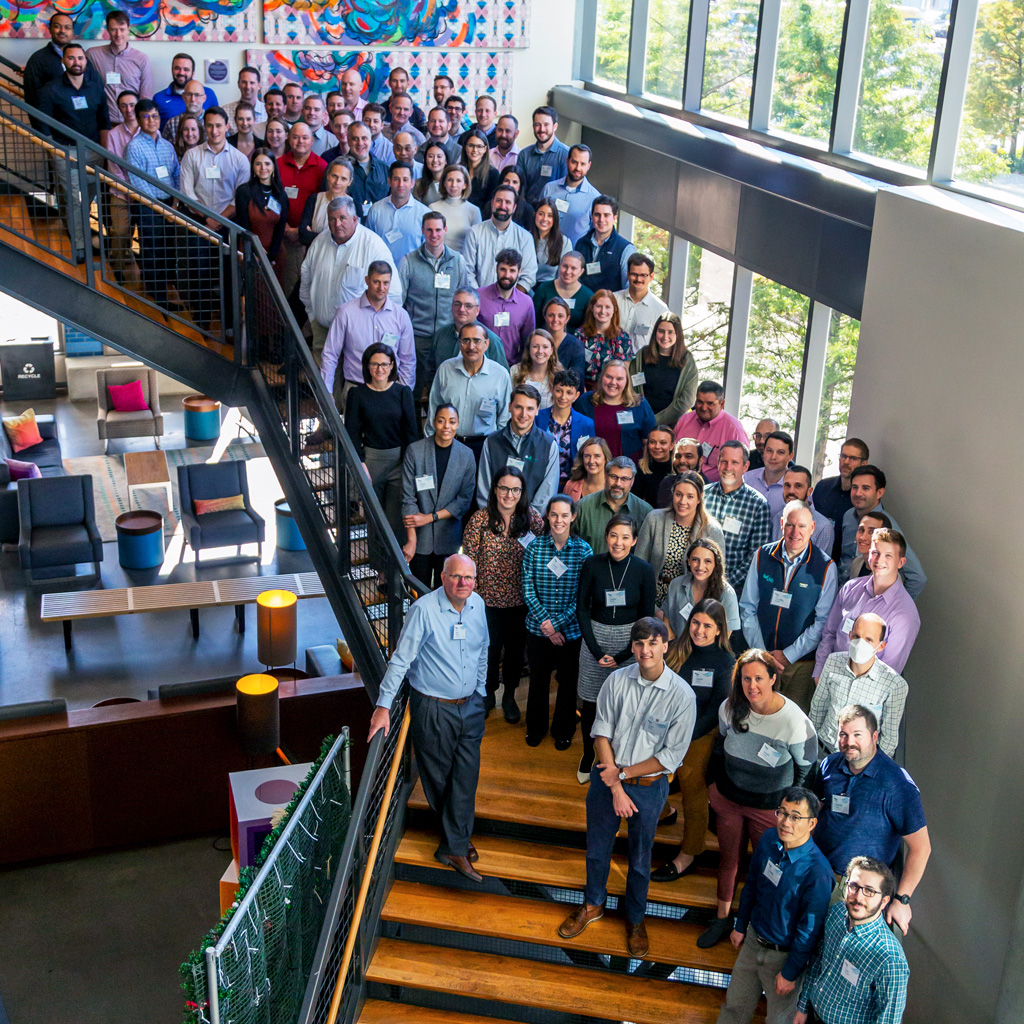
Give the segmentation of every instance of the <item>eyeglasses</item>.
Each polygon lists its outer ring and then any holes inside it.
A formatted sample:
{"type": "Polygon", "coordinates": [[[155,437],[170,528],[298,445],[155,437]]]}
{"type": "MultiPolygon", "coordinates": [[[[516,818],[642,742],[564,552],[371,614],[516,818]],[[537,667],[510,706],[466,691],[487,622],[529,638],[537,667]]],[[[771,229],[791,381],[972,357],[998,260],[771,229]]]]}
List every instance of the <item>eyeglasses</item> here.
{"type": "Polygon", "coordinates": [[[393,364],[389,361],[371,361],[369,364],[370,369],[390,369],[393,364]]]}
{"type": "Polygon", "coordinates": [[[464,309],[472,309],[479,308],[478,303],[468,302],[463,302],[453,301],[453,308],[464,309]]]}
{"type": "Polygon", "coordinates": [[[754,440],[759,440],[766,439],[770,434],[764,433],[755,432],[751,435],[754,440]]]}
{"type": "Polygon", "coordinates": [[[775,816],[780,821],[790,821],[796,824],[802,821],[812,820],[812,816],[804,816],[794,813],[788,812],[781,808],[775,810],[775,816]]]}
{"type": "Polygon", "coordinates": [[[522,492],[522,487],[510,487],[502,485],[498,485],[496,488],[497,492],[510,496],[519,496],[522,492]]]}
{"type": "Polygon", "coordinates": [[[445,576],[458,584],[464,584],[474,582],[477,576],[467,575],[451,575],[444,573],[445,576]]]}
{"type": "Polygon", "coordinates": [[[854,895],[861,893],[869,900],[881,895],[880,891],[872,888],[860,885],[849,880],[846,884],[846,889],[854,895]]]}

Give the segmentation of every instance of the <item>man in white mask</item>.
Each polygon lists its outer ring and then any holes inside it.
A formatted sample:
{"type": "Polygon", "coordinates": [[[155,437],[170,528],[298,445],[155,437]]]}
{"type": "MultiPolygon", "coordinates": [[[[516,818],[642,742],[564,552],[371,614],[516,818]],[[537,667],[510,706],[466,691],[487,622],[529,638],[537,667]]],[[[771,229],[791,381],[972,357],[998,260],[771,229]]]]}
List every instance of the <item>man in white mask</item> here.
{"type": "Polygon", "coordinates": [[[869,708],[876,716],[879,729],[878,746],[891,757],[897,746],[900,722],[904,712],[908,686],[903,677],[877,657],[886,646],[887,623],[876,613],[863,613],[856,619],[850,631],[849,650],[832,652],[826,659],[812,700],[809,716],[818,733],[819,742],[827,753],[836,752],[838,740],[838,712],[852,703],[869,708]]]}

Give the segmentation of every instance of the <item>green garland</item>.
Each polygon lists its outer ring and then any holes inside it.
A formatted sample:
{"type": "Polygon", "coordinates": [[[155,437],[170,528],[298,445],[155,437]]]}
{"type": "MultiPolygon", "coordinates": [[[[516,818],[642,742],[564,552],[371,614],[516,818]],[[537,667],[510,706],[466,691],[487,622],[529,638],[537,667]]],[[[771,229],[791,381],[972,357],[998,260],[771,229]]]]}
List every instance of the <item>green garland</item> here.
{"type": "MultiPolygon", "coordinates": [[[[184,1024],[200,1024],[208,1008],[207,991],[195,989],[198,968],[205,972],[205,950],[216,944],[280,837],[292,813],[305,794],[334,743],[335,737],[331,735],[323,740],[319,754],[306,776],[293,795],[277,825],[266,837],[255,859],[255,865],[240,869],[235,901],[218,922],[202,939],[198,949],[192,951],[178,969],[186,1004],[184,1011],[184,1024]],[[201,1008],[205,1013],[200,1015],[201,1008]]],[[[227,993],[222,990],[220,995],[222,1000],[227,993]]]]}

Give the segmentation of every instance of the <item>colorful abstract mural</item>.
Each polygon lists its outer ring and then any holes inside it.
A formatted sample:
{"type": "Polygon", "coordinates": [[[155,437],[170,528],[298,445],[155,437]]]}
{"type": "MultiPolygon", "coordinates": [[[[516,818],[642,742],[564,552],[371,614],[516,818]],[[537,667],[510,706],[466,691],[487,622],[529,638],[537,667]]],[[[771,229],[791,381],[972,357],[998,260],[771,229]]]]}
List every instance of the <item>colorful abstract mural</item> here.
{"type": "Polygon", "coordinates": [[[526,47],[529,42],[529,0],[290,0],[264,0],[264,39],[267,43],[287,45],[325,45],[352,47],[380,45],[427,47],[471,47],[491,49],[526,47]]]}
{"type": "Polygon", "coordinates": [[[138,39],[154,41],[249,42],[257,41],[257,0],[202,0],[198,3],[187,0],[58,0],[33,3],[29,0],[0,0],[0,37],[17,38],[47,38],[47,21],[55,13],[68,14],[74,22],[76,39],[105,39],[104,17],[109,10],[122,9],[129,17],[132,35],[138,39]]]}
{"type": "Polygon", "coordinates": [[[446,74],[454,80],[457,91],[471,103],[475,95],[492,95],[499,110],[509,110],[512,104],[512,56],[510,52],[452,51],[427,50],[419,51],[335,51],[313,50],[265,50],[249,49],[246,62],[260,69],[264,88],[298,81],[305,91],[325,93],[338,89],[341,74],[350,67],[358,68],[363,81],[363,96],[369,100],[376,100],[388,94],[387,78],[392,66],[403,66],[410,74],[410,94],[419,106],[432,105],[431,86],[434,75],[446,74]]]}

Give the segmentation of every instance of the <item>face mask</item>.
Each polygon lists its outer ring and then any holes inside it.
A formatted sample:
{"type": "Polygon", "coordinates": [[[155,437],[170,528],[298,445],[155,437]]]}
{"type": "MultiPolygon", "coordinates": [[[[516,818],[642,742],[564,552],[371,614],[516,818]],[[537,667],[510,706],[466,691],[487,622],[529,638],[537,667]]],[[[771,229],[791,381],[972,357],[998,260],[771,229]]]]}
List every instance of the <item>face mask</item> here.
{"type": "Polygon", "coordinates": [[[860,638],[855,638],[850,641],[849,652],[849,657],[855,664],[860,665],[867,663],[876,655],[876,651],[868,640],[860,638]]]}

